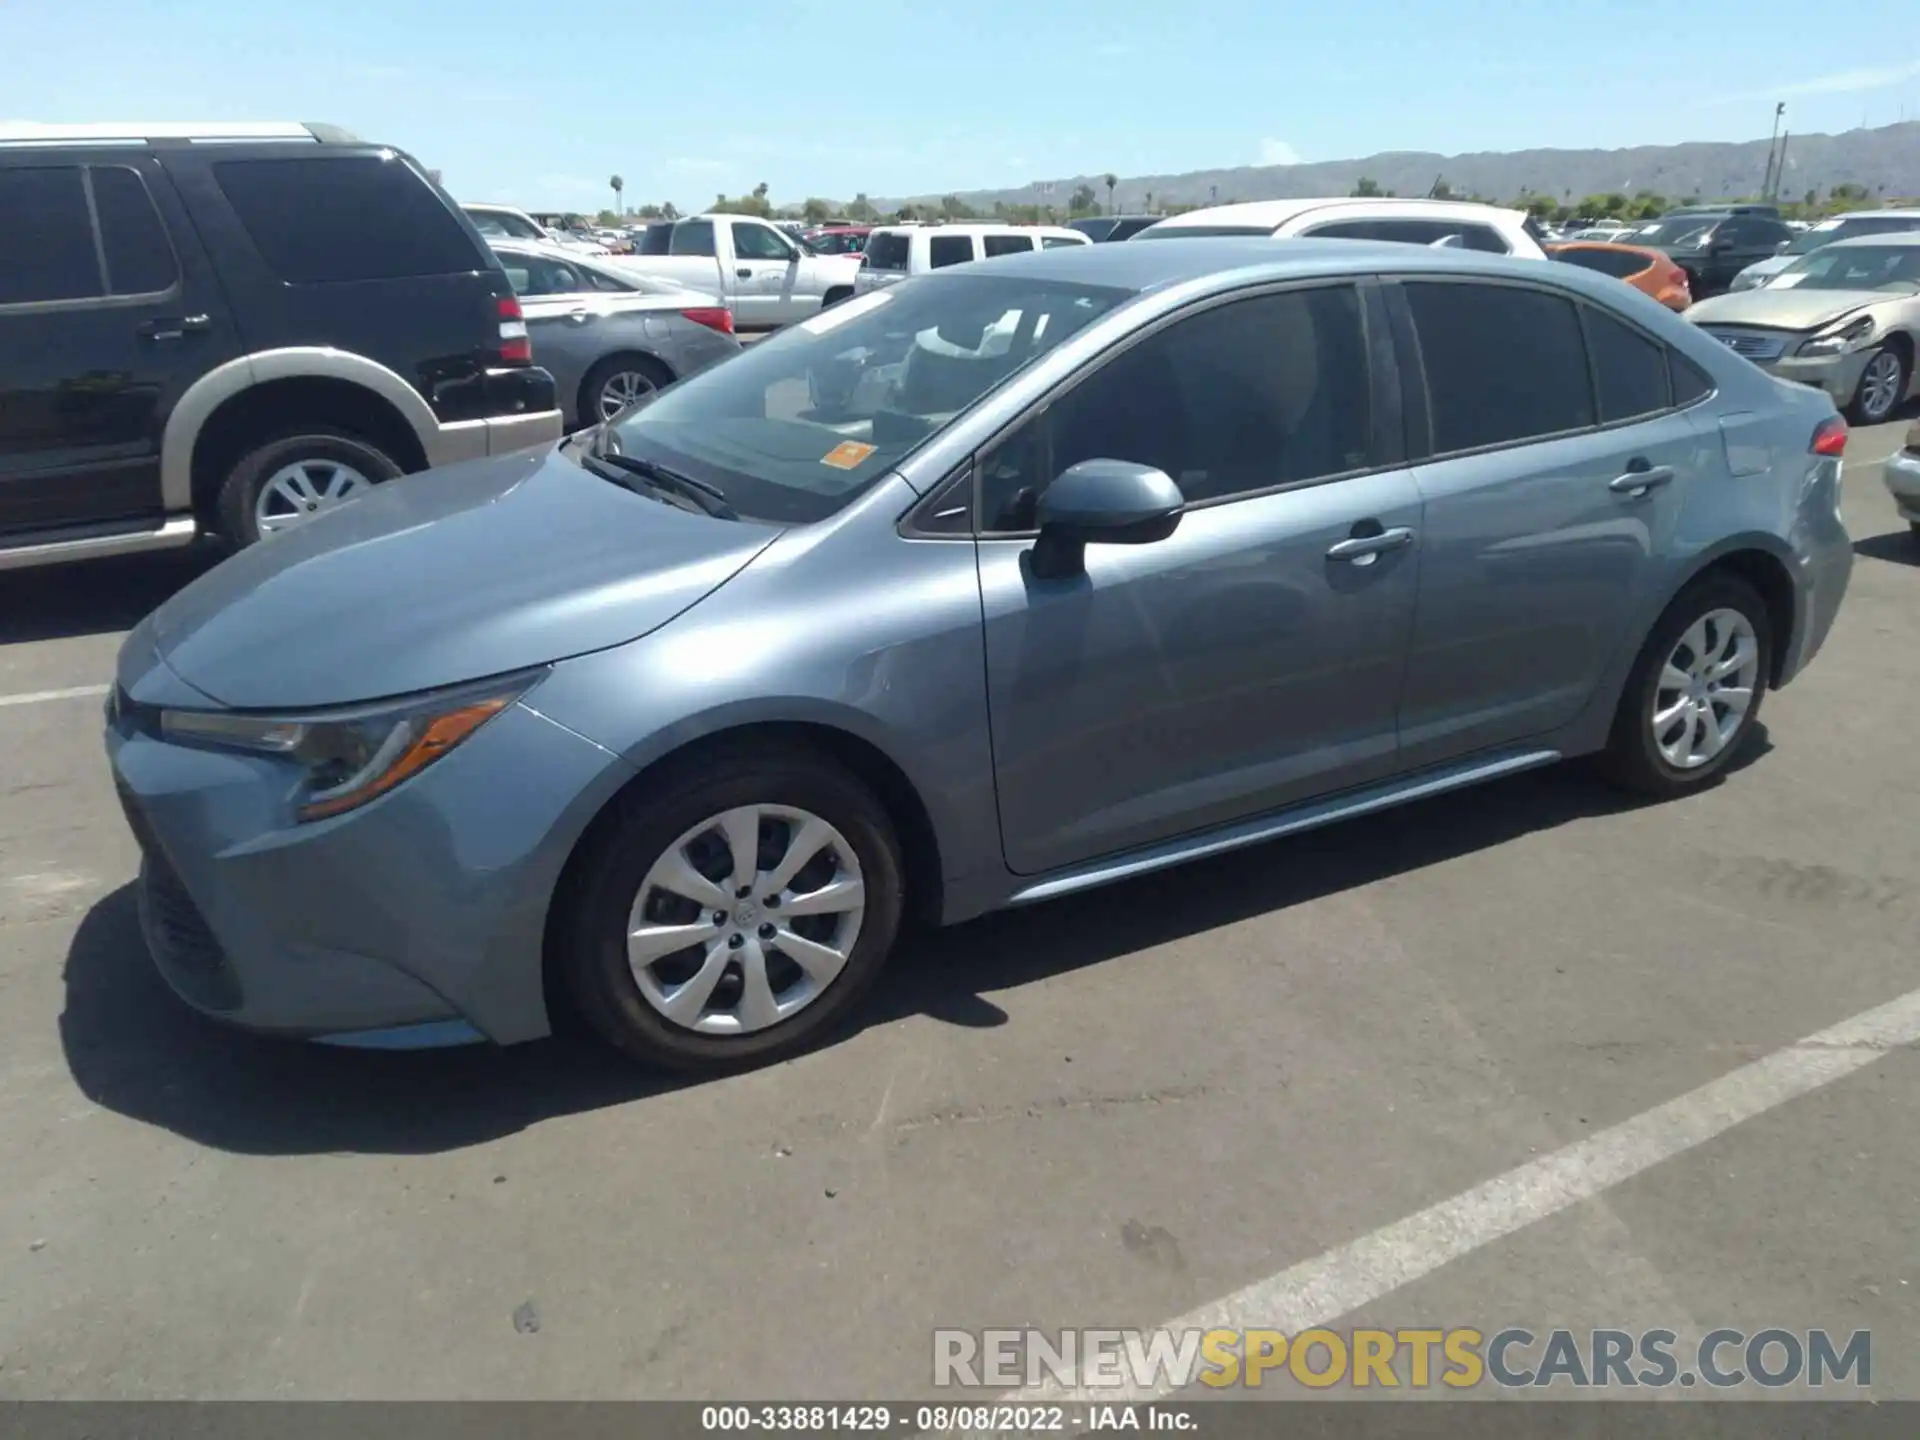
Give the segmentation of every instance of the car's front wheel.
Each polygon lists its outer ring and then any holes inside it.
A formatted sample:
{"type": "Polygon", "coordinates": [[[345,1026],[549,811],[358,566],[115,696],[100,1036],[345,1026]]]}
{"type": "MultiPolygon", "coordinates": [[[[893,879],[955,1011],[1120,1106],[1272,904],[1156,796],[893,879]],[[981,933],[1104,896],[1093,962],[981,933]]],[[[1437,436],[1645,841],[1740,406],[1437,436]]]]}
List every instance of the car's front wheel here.
{"type": "Polygon", "coordinates": [[[1732,575],[1713,575],[1689,587],[1665,611],[1646,640],[1623,693],[1602,765],[1613,778],[1630,789],[1664,798],[1687,793],[1708,783],[1733,761],[1757,719],[1770,672],[1773,639],[1766,606],[1752,586],[1732,575]]]}
{"type": "Polygon", "coordinates": [[[783,1058],[802,1049],[847,1014],[878,975],[894,943],[903,909],[903,870],[892,822],[869,788],[837,763],[806,750],[767,747],[707,757],[686,773],[628,793],[590,844],[559,936],[569,990],[582,1015],[605,1038],[636,1060],[667,1069],[716,1072],[783,1058]]]}
{"type": "Polygon", "coordinates": [[[1909,374],[1909,362],[1899,350],[1891,346],[1882,346],[1868,358],[1848,407],[1848,418],[1856,425],[1876,425],[1886,421],[1905,396],[1909,374]]]}

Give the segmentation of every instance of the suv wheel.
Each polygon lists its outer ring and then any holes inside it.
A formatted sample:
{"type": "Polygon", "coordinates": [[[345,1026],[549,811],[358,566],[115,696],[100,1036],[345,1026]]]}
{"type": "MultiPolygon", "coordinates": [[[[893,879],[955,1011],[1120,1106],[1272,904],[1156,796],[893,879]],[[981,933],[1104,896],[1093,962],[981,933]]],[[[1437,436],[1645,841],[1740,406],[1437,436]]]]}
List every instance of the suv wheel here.
{"type": "Polygon", "coordinates": [[[632,1058],[657,1067],[715,1073],[783,1058],[802,1049],[850,1011],[877,977],[893,945],[903,910],[903,864],[885,808],[854,775],[809,751],[765,748],[704,762],[659,788],[629,796],[587,857],[561,933],[559,959],[576,1006],[601,1035],[632,1058]]]}
{"type": "Polygon", "coordinates": [[[1625,687],[1603,764],[1612,777],[1626,787],[1664,799],[1699,789],[1725,770],[1746,740],[1758,715],[1770,670],[1772,638],[1765,604],[1751,586],[1733,576],[1710,576],[1685,590],[1655,624],[1625,687]]]}
{"type": "Polygon", "coordinates": [[[316,516],[359,498],[376,486],[404,473],[398,463],[366,440],[329,427],[315,425],[275,438],[249,452],[232,468],[217,501],[223,534],[241,547],[285,532],[316,516]]]}

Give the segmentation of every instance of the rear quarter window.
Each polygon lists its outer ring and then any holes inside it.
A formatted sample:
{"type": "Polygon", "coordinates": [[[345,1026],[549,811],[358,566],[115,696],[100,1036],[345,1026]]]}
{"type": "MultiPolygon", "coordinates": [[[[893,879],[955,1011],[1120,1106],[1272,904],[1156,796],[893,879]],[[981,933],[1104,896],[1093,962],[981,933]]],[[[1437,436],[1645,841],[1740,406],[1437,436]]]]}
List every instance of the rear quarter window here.
{"type": "Polygon", "coordinates": [[[964,235],[935,235],[930,238],[929,255],[930,268],[936,269],[970,262],[974,258],[972,237],[964,235]]]}
{"type": "Polygon", "coordinates": [[[212,166],[217,184],[267,266],[288,283],[305,284],[400,279],[478,271],[489,266],[433,186],[398,157],[351,157],[225,161],[212,166]]]}
{"type": "Polygon", "coordinates": [[[985,257],[990,258],[1011,254],[1028,253],[1034,249],[1033,237],[1029,235],[1001,235],[991,234],[983,237],[983,246],[985,257]]]}

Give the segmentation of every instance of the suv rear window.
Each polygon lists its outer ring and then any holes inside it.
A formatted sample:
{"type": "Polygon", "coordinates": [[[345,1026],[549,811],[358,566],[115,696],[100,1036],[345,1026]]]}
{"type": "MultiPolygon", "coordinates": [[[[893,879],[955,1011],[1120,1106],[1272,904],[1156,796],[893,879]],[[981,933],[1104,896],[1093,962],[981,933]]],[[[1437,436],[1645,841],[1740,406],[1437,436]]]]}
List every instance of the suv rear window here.
{"type": "Polygon", "coordinates": [[[876,231],[869,235],[865,252],[867,268],[894,271],[905,271],[909,268],[910,236],[896,231],[876,231]]]}
{"type": "Polygon", "coordinates": [[[469,272],[486,268],[486,262],[433,186],[397,157],[352,157],[229,161],[213,165],[216,181],[268,267],[286,282],[303,284],[384,280],[469,272]]]}
{"type": "Polygon", "coordinates": [[[982,237],[984,256],[988,258],[1012,254],[1031,252],[1035,248],[1032,235],[1015,235],[989,234],[982,237]]]}

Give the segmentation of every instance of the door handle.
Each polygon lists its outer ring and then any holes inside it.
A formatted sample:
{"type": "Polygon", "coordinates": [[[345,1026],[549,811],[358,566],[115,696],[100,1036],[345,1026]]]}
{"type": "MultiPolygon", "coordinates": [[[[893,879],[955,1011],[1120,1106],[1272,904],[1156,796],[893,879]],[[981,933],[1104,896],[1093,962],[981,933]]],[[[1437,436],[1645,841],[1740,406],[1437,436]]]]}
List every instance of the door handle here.
{"type": "MultiPolygon", "coordinates": [[[[1327,552],[1328,559],[1364,565],[1373,564],[1379,554],[1408,546],[1413,542],[1414,532],[1410,527],[1396,527],[1388,529],[1379,529],[1370,534],[1357,534],[1330,547],[1327,552]]],[[[1368,523],[1362,522],[1356,531],[1368,523]]]]}
{"type": "Polygon", "coordinates": [[[1630,461],[1626,472],[1609,481],[1609,490],[1633,499],[1642,496],[1654,489],[1665,485],[1675,480],[1675,472],[1671,467],[1661,466],[1656,467],[1643,460],[1630,461]]]}
{"type": "Polygon", "coordinates": [[[747,267],[737,267],[735,273],[738,278],[745,279],[749,279],[753,277],[753,271],[747,267]]]}
{"type": "Polygon", "coordinates": [[[141,337],[157,341],[171,341],[181,339],[186,333],[203,333],[211,328],[211,317],[203,314],[181,317],[159,317],[146,321],[138,327],[137,332],[141,337]]]}
{"type": "Polygon", "coordinates": [[[586,323],[591,317],[591,313],[584,308],[567,311],[567,319],[572,323],[577,325],[586,323]]]}

